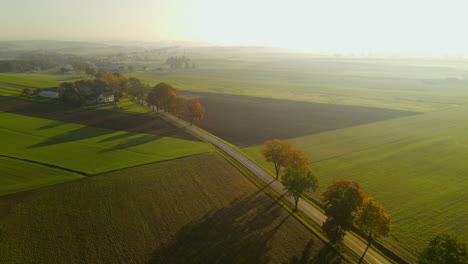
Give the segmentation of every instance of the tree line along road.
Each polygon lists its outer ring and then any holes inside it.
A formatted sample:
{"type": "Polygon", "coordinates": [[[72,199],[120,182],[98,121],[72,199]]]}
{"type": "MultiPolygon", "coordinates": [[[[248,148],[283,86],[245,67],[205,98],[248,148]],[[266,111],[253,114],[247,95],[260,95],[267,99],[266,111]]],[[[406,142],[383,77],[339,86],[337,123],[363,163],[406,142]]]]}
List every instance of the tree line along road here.
{"type": "MultiPolygon", "coordinates": [[[[178,119],[178,118],[168,113],[160,113],[160,114],[207,141],[213,144],[234,158],[244,166],[254,173],[260,179],[281,195],[286,194],[285,188],[283,184],[275,179],[268,173],[261,168],[255,163],[238,151],[222,141],[216,138],[193,126],[190,126],[186,121],[178,119]]],[[[298,204],[298,209],[300,210],[314,221],[321,226],[325,221],[327,217],[321,212],[313,206],[304,200],[300,200],[298,204]]],[[[367,245],[354,235],[348,232],[345,236],[343,241],[345,245],[358,255],[362,255],[367,245]]],[[[393,263],[373,249],[369,247],[364,259],[367,263],[374,264],[388,264],[393,263]]],[[[293,198],[288,196],[284,196],[286,200],[293,204],[294,204],[293,198]]]]}

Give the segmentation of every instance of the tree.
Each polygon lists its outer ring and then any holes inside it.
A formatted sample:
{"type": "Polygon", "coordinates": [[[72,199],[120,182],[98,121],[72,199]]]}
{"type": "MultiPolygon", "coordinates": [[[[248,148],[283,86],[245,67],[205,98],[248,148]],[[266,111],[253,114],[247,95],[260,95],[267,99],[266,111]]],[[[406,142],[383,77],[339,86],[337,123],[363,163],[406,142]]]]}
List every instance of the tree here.
{"type": "Polygon", "coordinates": [[[21,94],[21,96],[26,96],[24,97],[30,98],[32,96],[33,92],[31,88],[26,88],[28,87],[24,88],[21,94]]]}
{"type": "Polygon", "coordinates": [[[421,252],[420,257],[420,264],[437,264],[441,263],[454,264],[464,264],[468,263],[468,259],[465,244],[456,240],[456,239],[451,237],[447,234],[438,234],[433,237],[429,242],[426,248],[421,252]]]}
{"type": "Polygon", "coordinates": [[[346,231],[352,227],[356,213],[360,210],[366,197],[366,196],[362,191],[358,183],[345,179],[341,179],[333,182],[328,186],[326,191],[322,195],[321,199],[323,203],[327,219],[322,227],[327,235],[334,243],[342,240],[346,231]]]}
{"type": "Polygon", "coordinates": [[[289,194],[293,196],[295,201],[295,205],[294,210],[297,210],[297,207],[299,199],[303,195],[305,191],[310,190],[315,191],[318,187],[318,182],[317,178],[310,170],[303,168],[288,168],[283,178],[283,184],[287,189],[289,194]]]}
{"type": "Polygon", "coordinates": [[[192,125],[194,120],[199,120],[203,119],[205,113],[205,109],[202,105],[198,99],[192,99],[187,102],[187,113],[190,119],[190,125],[192,125]]]}
{"type": "Polygon", "coordinates": [[[174,87],[166,83],[159,83],[152,89],[155,91],[155,95],[157,99],[157,107],[164,109],[167,113],[174,103],[174,101],[177,95],[176,90],[174,87]]]}
{"type": "Polygon", "coordinates": [[[82,105],[84,101],[84,99],[81,95],[80,91],[77,88],[74,82],[64,82],[59,85],[59,96],[63,101],[65,104],[82,105]]]}
{"type": "Polygon", "coordinates": [[[72,65],[73,69],[77,72],[83,72],[85,71],[88,66],[89,68],[88,64],[80,61],[76,61],[72,63],[72,65]]]}
{"type": "Polygon", "coordinates": [[[151,106],[152,106],[154,112],[155,109],[155,106],[157,106],[157,98],[156,93],[154,89],[153,89],[147,94],[146,99],[146,103],[151,106]]]}
{"type": "Polygon", "coordinates": [[[178,96],[175,98],[174,105],[175,103],[174,111],[176,116],[180,119],[182,115],[187,114],[188,111],[187,106],[187,101],[184,97],[178,96]]]}
{"type": "Polygon", "coordinates": [[[128,79],[129,83],[129,87],[128,94],[132,96],[137,99],[140,103],[143,103],[144,95],[146,86],[138,79],[133,77],[131,77],[128,79]]]}
{"type": "Polygon", "coordinates": [[[96,77],[97,73],[98,75],[98,70],[96,68],[90,67],[89,66],[85,68],[85,73],[90,76],[96,77]]]}
{"type": "Polygon", "coordinates": [[[280,139],[272,139],[274,140],[267,141],[266,140],[265,145],[262,151],[264,156],[267,162],[273,162],[275,169],[276,175],[276,179],[278,179],[281,168],[282,167],[286,164],[287,160],[287,154],[289,150],[294,147],[288,142],[279,140],[280,139]]]}
{"type": "Polygon", "coordinates": [[[300,150],[296,148],[292,147],[286,151],[286,156],[285,167],[290,168],[301,168],[308,169],[310,163],[308,159],[304,153],[300,150]]]}
{"type": "Polygon", "coordinates": [[[372,239],[382,236],[388,236],[390,232],[391,226],[391,218],[385,211],[384,207],[379,203],[369,197],[365,201],[359,215],[357,219],[357,224],[363,231],[368,233],[369,242],[363,254],[360,259],[359,264],[363,261],[365,255],[371,244],[372,239]]]}

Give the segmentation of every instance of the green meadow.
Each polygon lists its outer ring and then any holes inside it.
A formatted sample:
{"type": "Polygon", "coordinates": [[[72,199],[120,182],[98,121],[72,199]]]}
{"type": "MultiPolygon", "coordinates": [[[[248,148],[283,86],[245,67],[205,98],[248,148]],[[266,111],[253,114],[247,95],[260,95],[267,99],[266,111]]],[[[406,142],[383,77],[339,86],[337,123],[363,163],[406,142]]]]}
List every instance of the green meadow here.
{"type": "Polygon", "coordinates": [[[8,83],[12,84],[25,86],[38,88],[42,88],[57,87],[60,83],[68,81],[72,81],[82,79],[87,76],[75,74],[56,74],[34,73],[0,73],[0,83],[8,83]]]}
{"type": "MultiPolygon", "coordinates": [[[[288,140],[295,146],[303,150],[311,160],[311,168],[320,178],[320,187],[315,194],[309,194],[316,200],[332,180],[343,178],[349,178],[361,184],[365,192],[383,204],[393,218],[393,236],[414,252],[420,249],[434,233],[447,232],[467,241],[468,228],[465,224],[468,220],[468,207],[466,203],[468,196],[468,182],[466,176],[468,169],[468,106],[462,106],[423,114],[327,132],[288,140]]],[[[272,166],[264,161],[260,151],[262,146],[253,146],[243,150],[272,171],[272,166]]]]}
{"type": "Polygon", "coordinates": [[[23,193],[0,197],[0,228],[2,236],[0,242],[1,263],[210,263],[300,263],[299,260],[317,263],[344,263],[339,256],[272,199],[254,185],[226,160],[216,153],[207,153],[174,160],[115,171],[72,182],[23,193]]]}
{"type": "Polygon", "coordinates": [[[136,77],[152,85],[161,82],[167,82],[181,90],[204,92],[233,94],[321,103],[355,105],[425,112],[443,109],[468,103],[468,81],[457,78],[465,71],[466,66],[449,64],[441,66],[434,65],[429,62],[420,62],[414,65],[405,65],[406,61],[387,63],[377,60],[358,60],[310,59],[298,60],[242,61],[222,59],[218,60],[202,60],[198,69],[140,73],[128,73],[127,75],[136,77]]]}
{"type": "Polygon", "coordinates": [[[130,100],[131,99],[124,98],[113,104],[102,104],[89,106],[87,107],[101,110],[120,111],[134,113],[147,113],[152,112],[152,111],[130,100]]]}
{"type": "Polygon", "coordinates": [[[0,85],[0,96],[9,96],[16,97],[20,96],[22,91],[21,89],[9,87],[0,85]]]}
{"type": "Polygon", "coordinates": [[[94,174],[136,165],[176,158],[203,152],[211,151],[212,147],[206,143],[147,134],[143,134],[112,130],[31,117],[4,112],[0,112],[0,136],[0,142],[1,146],[0,155],[15,157],[46,163],[90,174],[94,174]]]}
{"type": "Polygon", "coordinates": [[[0,157],[0,195],[8,194],[23,191],[39,188],[50,185],[66,182],[84,177],[82,175],[64,170],[31,162],[20,160],[4,157],[0,157]]]}

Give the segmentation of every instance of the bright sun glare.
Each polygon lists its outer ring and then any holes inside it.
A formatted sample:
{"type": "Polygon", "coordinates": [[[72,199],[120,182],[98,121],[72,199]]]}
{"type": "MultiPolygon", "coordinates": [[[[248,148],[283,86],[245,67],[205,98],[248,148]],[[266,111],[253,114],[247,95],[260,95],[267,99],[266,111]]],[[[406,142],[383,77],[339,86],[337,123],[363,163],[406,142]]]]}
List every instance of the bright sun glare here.
{"type": "Polygon", "coordinates": [[[400,0],[392,1],[370,0],[341,1],[337,0],[321,1],[300,0],[292,1],[266,1],[262,0],[252,1],[245,0],[233,1],[223,1],[209,0],[195,6],[193,30],[198,33],[198,39],[233,44],[279,46],[304,49],[312,49],[349,52],[370,52],[381,51],[433,53],[437,54],[464,53],[468,52],[468,42],[463,27],[468,24],[468,16],[464,15],[468,3],[464,1],[438,1],[400,0]]]}
{"type": "Polygon", "coordinates": [[[0,40],[27,39],[95,40],[123,40],[146,41],[171,40],[202,41],[239,45],[258,45],[341,52],[414,52],[440,54],[468,53],[468,40],[465,33],[468,20],[466,13],[468,2],[464,0],[292,0],[176,0],[113,0],[110,8],[107,1],[84,0],[78,1],[49,0],[47,6],[36,0],[24,0],[20,1],[8,1],[1,7],[7,10],[6,14],[0,17],[0,40]]]}

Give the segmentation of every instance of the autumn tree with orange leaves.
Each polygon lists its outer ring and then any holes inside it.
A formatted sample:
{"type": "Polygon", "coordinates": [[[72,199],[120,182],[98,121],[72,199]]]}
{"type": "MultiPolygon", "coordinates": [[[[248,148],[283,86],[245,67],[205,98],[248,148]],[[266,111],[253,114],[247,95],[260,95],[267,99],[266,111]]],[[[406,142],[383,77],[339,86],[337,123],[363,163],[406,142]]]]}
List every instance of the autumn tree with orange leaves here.
{"type": "Polygon", "coordinates": [[[176,116],[180,119],[183,115],[187,114],[188,110],[187,108],[188,100],[181,96],[176,96],[175,100],[174,101],[174,106],[172,110],[176,116]]]}
{"type": "Polygon", "coordinates": [[[162,109],[167,112],[168,112],[173,105],[176,97],[177,97],[176,89],[170,85],[166,83],[159,83],[151,90],[154,94],[155,98],[155,104],[158,109],[162,109]]]}
{"type": "Polygon", "coordinates": [[[294,147],[288,142],[277,139],[273,139],[265,142],[265,146],[262,150],[264,156],[267,162],[273,162],[275,168],[276,174],[276,179],[278,179],[281,168],[286,165],[288,158],[288,152],[294,147]]]}
{"type": "Polygon", "coordinates": [[[309,165],[310,163],[306,155],[299,149],[292,147],[286,151],[286,154],[285,167],[293,169],[305,169],[305,170],[309,169],[309,165]]]}
{"type": "Polygon", "coordinates": [[[363,206],[357,219],[357,224],[360,229],[368,234],[368,244],[363,254],[360,259],[359,264],[363,261],[365,255],[371,244],[372,239],[377,237],[384,236],[388,236],[390,232],[391,226],[391,218],[385,211],[384,207],[379,203],[372,199],[373,198],[368,197],[364,202],[363,206]]]}
{"type": "Polygon", "coordinates": [[[322,227],[327,236],[331,239],[332,242],[338,242],[342,240],[346,231],[352,227],[356,216],[362,207],[367,197],[361,189],[359,184],[347,179],[339,179],[341,180],[336,180],[329,185],[321,198],[327,218],[322,227]]]}
{"type": "Polygon", "coordinates": [[[186,108],[187,114],[190,120],[190,125],[192,125],[194,120],[202,120],[204,116],[205,112],[205,108],[202,105],[198,99],[194,99],[187,101],[186,108]]]}

